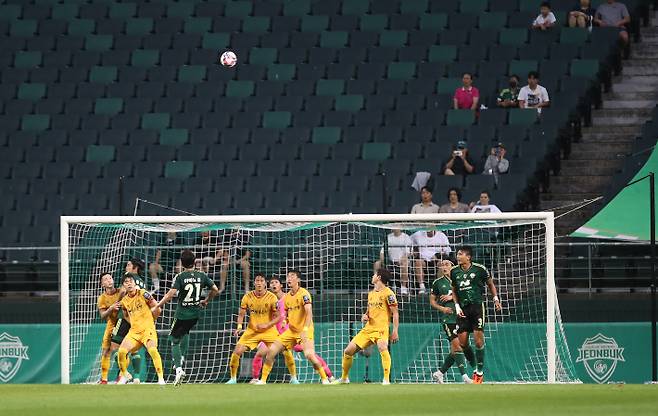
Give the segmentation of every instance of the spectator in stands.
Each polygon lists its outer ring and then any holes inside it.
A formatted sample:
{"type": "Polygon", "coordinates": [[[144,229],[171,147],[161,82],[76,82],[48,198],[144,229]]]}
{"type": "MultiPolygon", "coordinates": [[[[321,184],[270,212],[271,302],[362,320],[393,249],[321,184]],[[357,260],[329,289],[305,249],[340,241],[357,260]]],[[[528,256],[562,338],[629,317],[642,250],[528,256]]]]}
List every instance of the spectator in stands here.
{"type": "Polygon", "coordinates": [[[497,98],[497,106],[505,108],[514,108],[518,107],[518,96],[520,91],[519,82],[519,76],[514,74],[510,76],[508,88],[505,88],[501,90],[497,98]]]}
{"type": "Polygon", "coordinates": [[[466,141],[458,141],[456,147],[452,152],[450,158],[444,163],[443,170],[443,175],[467,175],[475,172],[475,164],[469,156],[466,141]]]}
{"type": "Polygon", "coordinates": [[[551,28],[556,24],[556,20],[555,16],[551,10],[550,2],[542,2],[540,6],[540,13],[533,22],[532,27],[534,29],[540,30],[544,31],[551,28]]]}
{"type": "Polygon", "coordinates": [[[628,30],[627,26],[630,22],[630,15],[627,8],[623,3],[617,2],[614,0],[607,0],[607,2],[600,5],[596,11],[594,19],[594,23],[602,27],[615,27],[619,28],[619,35],[625,45],[629,42],[628,30]]]}
{"type": "Polygon", "coordinates": [[[429,274],[433,277],[436,273],[437,262],[440,262],[443,258],[447,258],[451,251],[448,238],[443,232],[434,230],[426,231],[421,230],[413,234],[412,239],[414,246],[415,254],[416,258],[414,263],[415,273],[419,288],[418,294],[422,295],[426,294],[426,290],[424,277],[425,269],[428,265],[432,269],[429,274]]]}
{"type": "Polygon", "coordinates": [[[490,155],[486,159],[484,167],[483,174],[488,175],[498,175],[507,173],[509,169],[509,161],[505,157],[506,153],[506,149],[502,143],[498,143],[496,146],[492,147],[490,155]]]}
{"type": "MultiPolygon", "coordinates": [[[[409,258],[413,244],[411,237],[399,229],[394,229],[387,237],[387,245],[388,257],[394,271],[399,270],[400,272],[401,285],[400,290],[403,295],[408,294],[409,268],[409,258]]],[[[384,251],[384,247],[381,248],[379,260],[374,263],[374,269],[375,271],[385,267],[384,251]]]]}
{"type": "Polygon", "coordinates": [[[550,106],[550,99],[547,91],[543,86],[539,85],[539,74],[535,70],[528,73],[528,85],[521,88],[518,98],[519,108],[526,109],[535,108],[539,114],[542,108],[550,106]]]}
{"type": "Polygon", "coordinates": [[[580,0],[578,5],[574,6],[569,13],[568,22],[569,27],[579,27],[584,28],[591,27],[594,19],[595,14],[595,10],[591,6],[591,0],[580,0]]]}
{"type": "Polygon", "coordinates": [[[153,262],[149,264],[149,274],[153,282],[154,289],[156,292],[159,288],[160,279],[165,278],[170,275],[174,275],[180,273],[182,270],[180,260],[180,254],[182,250],[179,248],[175,248],[176,245],[180,245],[181,243],[177,237],[176,232],[170,231],[165,234],[159,244],[160,247],[156,250],[153,262]]]}
{"type": "Polygon", "coordinates": [[[439,211],[441,213],[467,213],[470,211],[468,205],[464,203],[460,202],[461,198],[461,192],[456,188],[450,188],[447,193],[448,201],[446,204],[442,205],[439,211]]]}
{"type": "Polygon", "coordinates": [[[439,213],[439,206],[433,203],[432,198],[433,197],[432,192],[430,188],[426,186],[421,188],[420,197],[421,195],[421,202],[414,205],[411,210],[411,214],[422,213],[439,213]]]}
{"type": "Polygon", "coordinates": [[[453,109],[464,109],[477,110],[479,101],[479,90],[471,84],[473,81],[471,73],[467,72],[463,74],[462,79],[463,86],[456,89],[453,98],[453,109]]]}
{"type": "Polygon", "coordinates": [[[472,205],[471,213],[500,213],[501,211],[495,204],[491,204],[489,191],[483,190],[480,194],[479,201],[472,205]]]}
{"type": "Polygon", "coordinates": [[[221,293],[225,290],[229,268],[233,264],[238,265],[242,272],[244,288],[245,293],[249,291],[250,271],[250,263],[251,251],[244,247],[249,244],[250,237],[249,233],[241,230],[224,230],[219,232],[215,231],[212,234],[208,231],[203,231],[196,242],[195,253],[197,258],[195,267],[207,273],[215,281],[217,274],[217,267],[219,267],[219,292],[221,293]]]}

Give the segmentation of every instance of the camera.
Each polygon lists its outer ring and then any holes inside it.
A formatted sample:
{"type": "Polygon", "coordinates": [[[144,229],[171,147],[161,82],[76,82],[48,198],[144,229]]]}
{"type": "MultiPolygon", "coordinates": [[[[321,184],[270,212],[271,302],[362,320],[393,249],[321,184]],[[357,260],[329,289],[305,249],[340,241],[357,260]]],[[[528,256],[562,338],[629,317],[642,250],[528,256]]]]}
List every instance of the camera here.
{"type": "Polygon", "coordinates": [[[453,155],[456,156],[462,157],[463,155],[463,151],[461,150],[455,150],[454,152],[453,150],[453,155]]]}

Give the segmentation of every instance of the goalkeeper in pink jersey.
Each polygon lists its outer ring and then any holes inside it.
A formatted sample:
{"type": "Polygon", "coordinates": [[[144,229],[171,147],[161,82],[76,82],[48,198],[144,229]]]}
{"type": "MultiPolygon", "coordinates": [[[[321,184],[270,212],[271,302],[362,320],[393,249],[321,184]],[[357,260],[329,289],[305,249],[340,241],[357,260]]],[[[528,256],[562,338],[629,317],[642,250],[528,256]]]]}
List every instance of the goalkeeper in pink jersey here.
{"type": "MultiPolygon", "coordinates": [[[[283,333],[288,327],[286,319],[286,313],[283,298],[285,294],[282,289],[282,285],[280,281],[277,277],[272,277],[269,282],[270,291],[274,293],[279,300],[277,304],[279,313],[284,318],[276,325],[279,334],[283,333]]],[[[293,356],[291,351],[287,349],[283,351],[285,362],[291,377],[290,384],[299,384],[296,374],[296,368],[293,356]]],[[[257,354],[254,358],[252,364],[252,382],[259,380],[261,370],[263,363],[263,357],[257,354]]],[[[326,362],[316,353],[316,357],[322,366],[326,374],[330,381],[334,380],[333,375],[326,362]]],[[[294,347],[294,352],[302,352],[303,348],[299,344],[294,347]]],[[[259,349],[262,347],[259,344],[259,349]]]]}

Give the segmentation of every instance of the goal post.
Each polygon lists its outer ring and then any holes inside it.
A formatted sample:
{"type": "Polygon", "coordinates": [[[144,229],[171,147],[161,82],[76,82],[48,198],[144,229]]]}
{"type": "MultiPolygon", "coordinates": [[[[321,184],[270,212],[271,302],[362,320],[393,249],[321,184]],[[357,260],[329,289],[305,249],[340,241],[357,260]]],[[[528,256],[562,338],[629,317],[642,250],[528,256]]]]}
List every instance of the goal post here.
{"type": "MultiPolygon", "coordinates": [[[[226,291],[213,301],[194,331],[189,361],[192,382],[218,382],[227,379],[227,361],[236,341],[231,336],[243,287],[243,266],[235,260],[236,250],[249,251],[249,279],[257,272],[284,277],[285,271],[293,268],[302,270],[305,285],[314,297],[314,316],[316,320],[316,349],[333,370],[339,372],[342,349],[359,328],[374,262],[384,255],[384,265],[394,272],[393,288],[400,303],[400,343],[393,348],[393,380],[400,382],[431,382],[431,374],[449,351],[448,341],[440,330],[437,313],[430,308],[427,294],[420,291],[418,276],[424,274],[424,283],[428,290],[438,269],[419,265],[411,257],[407,268],[410,294],[400,292],[402,267],[388,257],[387,235],[396,228],[410,235],[434,230],[444,233],[450,242],[452,260],[458,245],[474,246],[474,261],[484,264],[493,274],[503,305],[503,312],[493,311],[491,296],[487,295],[486,308],[487,380],[505,382],[578,382],[561,320],[554,278],[554,218],[552,212],[523,212],[517,213],[440,214],[251,215],[213,216],[62,216],[60,229],[61,343],[61,383],[94,382],[98,380],[102,326],[96,310],[96,298],[100,295],[99,272],[111,272],[117,285],[126,262],[132,257],[142,258],[148,265],[153,263],[158,251],[190,248],[198,254],[223,252],[232,259],[224,270],[224,258],[198,263],[217,283],[223,273],[227,276],[226,291]],[[169,247],[163,241],[174,232],[176,240],[169,247]],[[210,235],[206,240],[200,239],[203,231],[210,235]]],[[[164,310],[157,324],[166,377],[172,376],[167,334],[173,318],[176,300],[164,310]]],[[[176,270],[169,263],[155,282],[147,282],[147,286],[158,299],[169,289],[176,270]]],[[[315,376],[300,354],[296,354],[300,380],[310,382],[315,376]]],[[[247,377],[251,355],[244,354],[240,375],[247,377]]],[[[380,371],[377,360],[370,360],[370,373],[380,371]]],[[[285,380],[284,370],[273,373],[275,379],[285,380]]],[[[360,376],[364,369],[355,362],[354,372],[360,376]]],[[[447,379],[457,379],[454,372],[447,379]]]]}

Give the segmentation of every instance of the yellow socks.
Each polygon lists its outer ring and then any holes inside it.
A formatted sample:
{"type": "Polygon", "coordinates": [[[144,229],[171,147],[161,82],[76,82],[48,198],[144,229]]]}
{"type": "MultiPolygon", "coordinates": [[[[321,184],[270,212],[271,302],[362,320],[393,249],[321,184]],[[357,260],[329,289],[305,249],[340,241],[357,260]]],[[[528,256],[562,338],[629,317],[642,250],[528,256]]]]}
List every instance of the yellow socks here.
{"type": "Polygon", "coordinates": [[[127,353],[128,355],[128,350],[125,349],[120,347],[118,350],[117,358],[121,376],[125,376],[127,372],[128,362],[127,353]]]}
{"type": "Polygon", "coordinates": [[[233,379],[237,378],[237,374],[239,369],[240,361],[240,356],[232,352],[229,363],[230,373],[231,378],[233,379]]]}
{"type": "Polygon", "coordinates": [[[160,355],[156,347],[151,347],[153,348],[147,348],[147,350],[152,359],[153,363],[154,366],[159,379],[163,379],[163,369],[162,360],[160,355]]]}
{"type": "Polygon", "coordinates": [[[261,381],[266,382],[269,375],[272,369],[273,365],[266,362],[265,362],[262,369],[261,380],[261,381]]]}
{"type": "Polygon", "coordinates": [[[293,354],[290,350],[285,349],[283,352],[285,363],[288,369],[289,373],[291,377],[296,377],[296,367],[293,354]]]}
{"type": "Polygon", "coordinates": [[[322,365],[318,364],[316,370],[320,376],[321,380],[323,381],[327,379],[327,376],[325,371],[322,365]]]}
{"type": "Polygon", "coordinates": [[[102,355],[101,360],[101,380],[106,381],[107,381],[109,371],[111,363],[111,356],[109,353],[106,355],[102,355]]]}
{"type": "Polygon", "coordinates": [[[341,378],[344,380],[348,379],[349,373],[350,370],[353,362],[353,356],[347,355],[348,354],[343,354],[342,363],[342,373],[341,378]]]}
{"type": "Polygon", "coordinates": [[[386,381],[390,381],[391,359],[390,352],[387,350],[380,352],[382,365],[383,369],[383,380],[386,381]]]}

